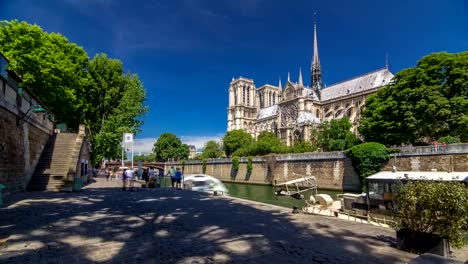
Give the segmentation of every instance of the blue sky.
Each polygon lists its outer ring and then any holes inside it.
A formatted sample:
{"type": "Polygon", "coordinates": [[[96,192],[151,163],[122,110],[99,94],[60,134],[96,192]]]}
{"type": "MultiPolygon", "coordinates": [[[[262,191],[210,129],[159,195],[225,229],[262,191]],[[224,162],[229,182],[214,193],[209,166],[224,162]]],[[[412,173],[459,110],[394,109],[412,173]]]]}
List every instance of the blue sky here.
{"type": "Polygon", "coordinates": [[[369,0],[318,1],[300,0],[169,0],[165,1],[107,0],[0,0],[0,19],[15,19],[39,24],[46,32],[59,32],[85,49],[90,57],[101,52],[122,60],[126,70],[139,75],[147,91],[147,104],[151,107],[141,131],[136,137],[136,152],[150,150],[152,145],[161,133],[170,132],[180,137],[182,141],[200,147],[209,139],[219,139],[225,134],[227,123],[228,89],[231,78],[241,76],[252,78],[258,87],[266,83],[277,84],[280,77],[285,82],[289,70],[292,80],[297,81],[299,68],[303,68],[304,82],[309,85],[313,38],[313,13],[317,13],[319,49],[324,83],[329,85],[385,66],[385,54],[388,53],[390,70],[394,73],[414,65],[418,59],[427,54],[439,51],[457,52],[468,50],[468,1],[462,0],[441,1],[437,0],[412,1],[406,0],[381,1],[369,0]]]}

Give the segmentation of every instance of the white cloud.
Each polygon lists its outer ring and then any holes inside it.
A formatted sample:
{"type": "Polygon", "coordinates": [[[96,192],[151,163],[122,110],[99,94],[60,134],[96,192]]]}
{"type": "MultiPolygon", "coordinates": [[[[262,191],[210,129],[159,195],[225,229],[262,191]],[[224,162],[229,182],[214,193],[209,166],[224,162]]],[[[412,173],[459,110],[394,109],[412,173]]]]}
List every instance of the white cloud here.
{"type": "MultiPolygon", "coordinates": [[[[189,145],[195,145],[197,149],[200,148],[204,147],[205,143],[210,140],[214,140],[218,142],[221,140],[224,135],[218,134],[220,135],[206,136],[181,136],[179,137],[182,142],[183,143],[189,145]]],[[[152,151],[154,143],[157,141],[157,138],[135,138],[134,143],[134,152],[135,154],[144,153],[148,153],[152,151]]]]}

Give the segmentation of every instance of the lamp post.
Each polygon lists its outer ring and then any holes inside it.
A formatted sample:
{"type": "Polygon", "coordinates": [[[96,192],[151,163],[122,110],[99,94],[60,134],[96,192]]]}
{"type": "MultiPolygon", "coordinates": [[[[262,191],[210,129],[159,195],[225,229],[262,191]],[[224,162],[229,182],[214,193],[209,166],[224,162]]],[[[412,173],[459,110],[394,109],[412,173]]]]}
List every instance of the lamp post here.
{"type": "Polygon", "coordinates": [[[29,119],[30,115],[30,113],[34,112],[35,113],[45,113],[48,111],[39,105],[33,105],[19,118],[17,118],[17,126],[19,126],[22,120],[23,122],[29,119]]]}

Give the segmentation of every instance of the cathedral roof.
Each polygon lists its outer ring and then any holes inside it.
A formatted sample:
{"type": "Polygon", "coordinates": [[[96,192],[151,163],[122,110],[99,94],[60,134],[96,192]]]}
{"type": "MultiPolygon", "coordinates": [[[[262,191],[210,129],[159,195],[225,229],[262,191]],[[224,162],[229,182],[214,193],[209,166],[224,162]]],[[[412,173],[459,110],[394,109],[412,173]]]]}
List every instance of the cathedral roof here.
{"type": "Polygon", "coordinates": [[[391,81],[394,75],[386,68],[384,68],[379,70],[345,81],[329,86],[321,91],[321,101],[331,100],[339,97],[346,96],[351,94],[363,92],[377,88],[378,88],[387,84],[391,81]]]}
{"type": "Polygon", "coordinates": [[[299,118],[298,116],[297,122],[298,124],[307,123],[314,123],[319,124],[320,122],[319,118],[318,118],[312,114],[314,113],[306,112],[303,112],[299,113],[299,118]]]}
{"type": "Polygon", "coordinates": [[[278,105],[275,105],[261,109],[260,110],[258,114],[257,119],[263,119],[271,117],[278,115],[277,114],[278,105]]]}

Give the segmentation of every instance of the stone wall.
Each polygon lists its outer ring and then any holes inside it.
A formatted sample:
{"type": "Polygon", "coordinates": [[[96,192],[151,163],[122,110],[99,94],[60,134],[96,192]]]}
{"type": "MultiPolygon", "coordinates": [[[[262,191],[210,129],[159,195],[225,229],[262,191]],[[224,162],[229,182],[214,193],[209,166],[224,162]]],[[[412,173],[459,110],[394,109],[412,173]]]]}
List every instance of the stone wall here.
{"type": "MultiPolygon", "coordinates": [[[[206,173],[227,182],[233,182],[259,184],[270,184],[275,181],[282,182],[296,178],[295,174],[317,176],[319,188],[350,191],[357,191],[361,190],[359,178],[355,171],[349,158],[340,152],[297,154],[257,157],[253,158],[253,169],[251,174],[247,174],[247,159],[242,157],[237,173],[232,170],[231,159],[208,159],[206,169],[206,173]]],[[[438,171],[468,171],[468,144],[455,144],[447,146],[440,146],[436,148],[434,146],[402,148],[400,153],[392,155],[390,160],[383,167],[383,171],[391,171],[394,165],[398,171],[430,171],[434,169],[438,171]]],[[[185,161],[184,174],[202,173],[202,161],[185,161]]],[[[166,167],[174,166],[181,166],[181,163],[166,163],[166,167]]]]}
{"type": "MultiPolygon", "coordinates": [[[[294,154],[286,155],[271,155],[263,157],[255,157],[252,162],[253,166],[252,172],[249,174],[247,170],[247,158],[242,158],[237,172],[232,170],[231,159],[211,159],[207,161],[206,173],[227,182],[234,182],[258,184],[272,184],[274,181],[281,182],[290,180],[301,177],[293,174],[312,176],[317,176],[319,188],[327,189],[356,191],[360,189],[359,179],[353,168],[349,159],[343,153],[337,152],[332,153],[294,154]]],[[[184,175],[202,172],[202,161],[187,161],[184,168],[184,175]]],[[[167,163],[168,168],[172,165],[181,166],[179,163],[167,163]]]]}
{"type": "Polygon", "coordinates": [[[17,84],[9,78],[4,78],[4,76],[0,76],[0,176],[0,183],[7,187],[3,191],[4,195],[23,190],[25,189],[33,173],[42,151],[53,132],[53,122],[43,113],[35,113],[30,109],[34,105],[39,105],[45,107],[26,89],[19,90],[17,84]]]}
{"type": "Polygon", "coordinates": [[[468,172],[468,144],[450,144],[452,145],[441,146],[406,147],[402,148],[400,153],[394,154],[385,166],[383,170],[389,171],[393,169],[393,165],[398,171],[429,171],[434,170],[452,172],[454,171],[459,172],[468,172]]]}

